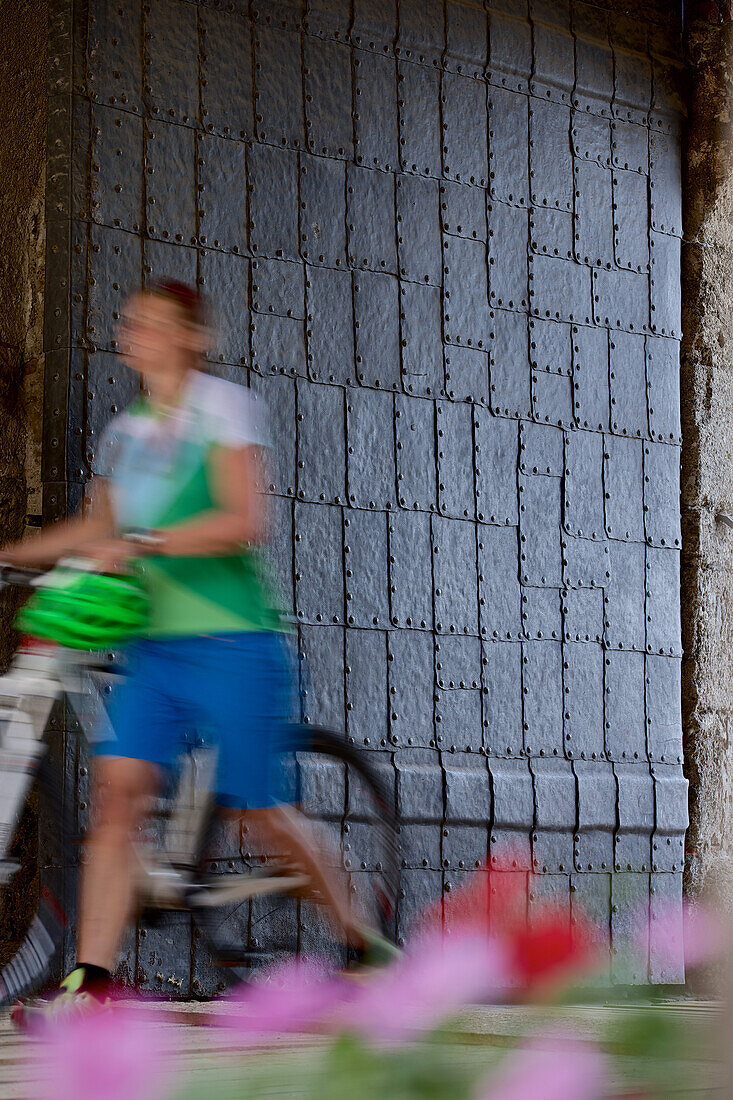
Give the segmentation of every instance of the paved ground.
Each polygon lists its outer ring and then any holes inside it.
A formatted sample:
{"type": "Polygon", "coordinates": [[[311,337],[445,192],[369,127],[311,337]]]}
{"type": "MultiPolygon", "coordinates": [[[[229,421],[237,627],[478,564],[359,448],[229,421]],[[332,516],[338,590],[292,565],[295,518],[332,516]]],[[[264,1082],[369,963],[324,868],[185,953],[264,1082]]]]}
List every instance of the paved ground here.
{"type": "MultiPolygon", "coordinates": [[[[164,1022],[155,1024],[165,1047],[177,1051],[178,1064],[187,1086],[186,1096],[206,1099],[216,1079],[215,1096],[241,1097],[233,1082],[241,1079],[242,1058],[261,1071],[269,1064],[288,1065],[291,1070],[291,1086],[284,1092],[281,1085],[265,1089],[265,1095],[298,1098],[297,1082],[314,1078],[326,1041],[316,1036],[284,1036],[245,1055],[233,1048],[214,1047],[210,1025],[217,1006],[169,1005],[164,1008],[164,1022]],[[225,1088],[227,1080],[232,1083],[231,1091],[225,1088]]],[[[688,1056],[675,1061],[674,1086],[666,1088],[664,1095],[680,1099],[729,1098],[732,1093],[723,1086],[722,1071],[711,1039],[721,1023],[720,1009],[709,1003],[687,1001],[666,1004],[658,1011],[680,1015],[690,1040],[688,1056]]],[[[451,1041],[449,1057],[456,1065],[470,1063],[490,1066],[517,1037],[536,1027],[545,1018],[540,1009],[509,1007],[474,1008],[464,1013],[451,1041]]],[[[37,1050],[39,1041],[18,1034],[5,1015],[0,1020],[0,1100],[57,1100],[54,1090],[43,1084],[37,1050]]],[[[580,1041],[591,1042],[607,1031],[607,1025],[619,1016],[619,1005],[569,1007],[553,1014],[553,1020],[580,1041]]],[[[628,1082],[637,1076],[634,1060],[622,1056],[615,1061],[619,1074],[615,1096],[642,1095],[629,1090],[628,1082]]]]}

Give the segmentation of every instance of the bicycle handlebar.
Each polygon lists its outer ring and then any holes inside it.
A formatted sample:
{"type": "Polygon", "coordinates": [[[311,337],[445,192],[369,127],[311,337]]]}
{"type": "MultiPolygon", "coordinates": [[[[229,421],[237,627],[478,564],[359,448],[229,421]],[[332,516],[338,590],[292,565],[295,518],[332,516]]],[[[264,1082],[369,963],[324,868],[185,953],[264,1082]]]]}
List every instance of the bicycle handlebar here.
{"type": "Polygon", "coordinates": [[[4,563],[0,562],[0,589],[10,586],[31,587],[36,579],[44,574],[47,571],[26,567],[16,566],[11,563],[4,563]]]}

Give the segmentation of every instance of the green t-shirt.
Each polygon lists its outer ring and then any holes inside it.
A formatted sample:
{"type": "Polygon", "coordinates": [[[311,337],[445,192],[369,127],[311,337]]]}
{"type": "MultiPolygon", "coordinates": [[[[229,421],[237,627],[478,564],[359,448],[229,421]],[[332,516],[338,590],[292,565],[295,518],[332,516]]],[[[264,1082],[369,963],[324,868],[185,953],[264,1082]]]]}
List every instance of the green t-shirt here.
{"type": "MultiPolygon", "coordinates": [[[[143,527],[162,528],[191,519],[216,507],[211,492],[211,454],[216,447],[266,446],[262,409],[248,388],[192,369],[184,384],[178,406],[163,413],[141,397],[108,425],[100,441],[94,472],[109,479],[113,510],[118,528],[143,527]]],[[[278,598],[262,548],[242,548],[239,552],[222,556],[188,557],[151,556],[139,563],[150,597],[149,636],[174,636],[282,629],[282,600],[278,598]]]]}

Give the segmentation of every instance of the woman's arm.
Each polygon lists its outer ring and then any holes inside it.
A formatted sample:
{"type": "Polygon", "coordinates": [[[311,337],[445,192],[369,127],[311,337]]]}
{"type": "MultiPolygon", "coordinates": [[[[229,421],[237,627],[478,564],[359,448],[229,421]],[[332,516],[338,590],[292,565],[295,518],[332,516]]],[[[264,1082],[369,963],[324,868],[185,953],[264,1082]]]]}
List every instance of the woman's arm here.
{"type": "Polygon", "coordinates": [[[114,523],[108,484],[104,478],[94,478],[89,504],[83,508],[82,513],[66,521],[60,521],[31,539],[8,546],[0,555],[18,565],[31,567],[52,565],[60,558],[70,554],[83,553],[85,548],[113,535],[114,523]]]}

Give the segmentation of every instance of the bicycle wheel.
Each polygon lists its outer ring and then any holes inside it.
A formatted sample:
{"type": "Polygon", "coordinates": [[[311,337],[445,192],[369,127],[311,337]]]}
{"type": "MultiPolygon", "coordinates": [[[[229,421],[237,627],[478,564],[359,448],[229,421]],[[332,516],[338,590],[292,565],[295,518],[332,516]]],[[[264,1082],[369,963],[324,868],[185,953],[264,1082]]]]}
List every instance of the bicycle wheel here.
{"type": "Polygon", "coordinates": [[[3,946],[3,957],[0,966],[0,1008],[7,1007],[18,999],[40,992],[54,976],[61,958],[66,921],[65,901],[70,885],[67,878],[75,861],[75,841],[71,808],[66,806],[63,796],[61,775],[44,756],[33,780],[7,856],[9,862],[18,862],[18,869],[0,890],[0,942],[3,946]],[[18,921],[19,901],[30,892],[36,892],[37,906],[33,915],[24,921],[18,921]],[[39,819],[49,823],[39,831],[39,819]],[[39,817],[39,805],[43,805],[43,817],[39,817]],[[37,862],[38,879],[32,865],[37,862]],[[44,884],[37,890],[39,878],[44,884]]]}
{"type": "MultiPolygon", "coordinates": [[[[394,797],[368,754],[345,742],[339,734],[320,727],[297,727],[293,740],[299,774],[300,810],[312,824],[327,860],[333,860],[334,868],[347,875],[351,902],[360,918],[393,941],[395,932],[394,915],[399,882],[400,860],[394,797]]],[[[337,967],[346,964],[348,956],[336,930],[330,927],[320,905],[277,888],[278,866],[247,833],[242,835],[241,860],[216,859],[217,843],[221,836],[219,824],[213,822],[202,850],[199,869],[204,891],[210,891],[210,898],[192,907],[196,933],[205,943],[216,966],[209,972],[202,968],[196,992],[204,996],[246,979],[253,970],[297,951],[326,958],[337,967]],[[215,906],[216,893],[235,881],[225,873],[232,870],[256,877],[251,898],[215,906]],[[257,892],[258,884],[271,893],[257,892]]]]}

